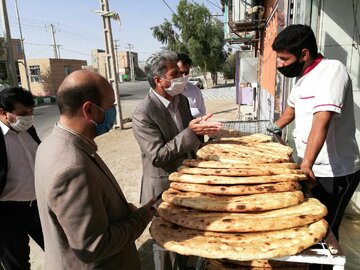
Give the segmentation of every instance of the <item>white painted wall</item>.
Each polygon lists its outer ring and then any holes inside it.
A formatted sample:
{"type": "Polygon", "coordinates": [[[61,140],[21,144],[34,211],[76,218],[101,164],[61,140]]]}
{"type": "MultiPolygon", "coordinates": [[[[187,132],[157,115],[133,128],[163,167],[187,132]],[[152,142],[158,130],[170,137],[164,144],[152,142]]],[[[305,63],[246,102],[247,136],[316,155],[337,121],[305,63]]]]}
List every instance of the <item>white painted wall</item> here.
{"type": "MultiPolygon", "coordinates": [[[[347,68],[353,81],[354,99],[354,109],[357,129],[356,136],[359,145],[360,142],[360,74],[359,70],[360,66],[360,47],[359,40],[354,40],[354,33],[360,29],[354,29],[355,21],[356,21],[360,28],[360,1],[344,0],[340,1],[336,0],[327,0],[323,2],[322,10],[320,14],[319,36],[318,39],[320,52],[326,57],[340,60],[347,68]],[[356,15],[354,14],[353,3],[357,4],[359,7],[356,15]]],[[[360,188],[359,186],[347,208],[347,213],[360,214],[360,188]]]]}

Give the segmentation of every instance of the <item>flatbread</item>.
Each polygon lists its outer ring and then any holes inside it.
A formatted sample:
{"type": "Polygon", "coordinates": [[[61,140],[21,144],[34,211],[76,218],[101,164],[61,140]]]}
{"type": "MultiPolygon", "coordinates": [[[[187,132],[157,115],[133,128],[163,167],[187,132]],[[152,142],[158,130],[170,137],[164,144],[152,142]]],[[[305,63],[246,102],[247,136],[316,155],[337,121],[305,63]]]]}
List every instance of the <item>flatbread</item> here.
{"type": "Polygon", "coordinates": [[[327,210],[325,206],[316,199],[310,198],[298,205],[292,206],[285,208],[275,210],[251,213],[238,213],[216,212],[208,212],[177,206],[164,202],[159,206],[158,211],[159,216],[168,221],[187,228],[192,229],[221,232],[246,232],[269,231],[293,228],[315,222],[326,216],[327,210]]]}
{"type": "Polygon", "coordinates": [[[233,176],[266,176],[284,174],[303,174],[304,171],[285,168],[278,168],[269,166],[264,168],[264,167],[243,168],[241,169],[232,168],[226,169],[222,169],[200,168],[196,168],[184,166],[180,166],[177,170],[179,173],[188,174],[200,175],[233,176]]]}
{"type": "Polygon", "coordinates": [[[246,144],[249,143],[259,143],[270,142],[272,141],[272,137],[264,134],[259,133],[249,134],[241,132],[234,130],[225,130],[223,129],[210,136],[218,140],[226,140],[244,143],[246,144]]]}
{"type": "Polygon", "coordinates": [[[218,157],[227,158],[249,158],[254,159],[258,158],[260,159],[279,160],[279,162],[284,161],[290,161],[289,155],[285,152],[270,148],[261,148],[254,146],[238,144],[228,143],[208,143],[203,146],[196,152],[197,156],[201,158],[206,159],[205,157],[213,155],[217,155],[218,157]]]}
{"type": "Polygon", "coordinates": [[[206,260],[203,266],[202,270],[250,270],[248,269],[255,270],[266,270],[277,269],[282,270],[280,269],[287,270],[308,270],[309,268],[308,264],[304,264],[289,262],[278,261],[260,260],[256,260],[255,262],[268,262],[263,264],[267,266],[256,266],[246,265],[245,262],[253,262],[255,261],[245,261],[243,265],[241,261],[219,260],[206,260]]]}
{"type": "Polygon", "coordinates": [[[183,192],[170,188],[162,194],[163,201],[176,205],[200,210],[211,211],[240,212],[254,212],[277,209],[299,204],[304,201],[304,194],[300,191],[261,194],[256,194],[241,196],[225,196],[192,192],[183,192]]]}
{"type": "Polygon", "coordinates": [[[232,263],[237,265],[242,266],[254,267],[275,269],[278,268],[297,267],[303,267],[308,268],[308,264],[293,262],[282,261],[270,260],[258,260],[244,261],[224,260],[213,260],[211,261],[216,261],[222,263],[232,263]]]}
{"type": "Polygon", "coordinates": [[[264,193],[284,192],[287,191],[301,190],[301,185],[296,182],[284,182],[263,184],[251,185],[214,185],[198,184],[175,182],[171,182],[170,187],[177,190],[194,192],[215,194],[222,195],[244,195],[264,193]]]}
{"type": "Polygon", "coordinates": [[[225,168],[269,168],[267,167],[276,168],[277,168],[299,169],[299,168],[298,164],[290,162],[274,163],[257,163],[253,164],[239,163],[228,163],[216,161],[208,161],[200,159],[185,159],[182,164],[189,167],[210,168],[218,169],[225,168]]]}
{"type": "Polygon", "coordinates": [[[214,151],[211,152],[202,150],[202,148],[196,152],[197,157],[205,160],[212,161],[218,161],[226,163],[235,163],[252,164],[273,163],[288,162],[291,160],[290,157],[286,156],[280,157],[260,156],[250,155],[250,153],[246,154],[236,154],[232,153],[230,154],[224,150],[214,151]]]}
{"type": "Polygon", "coordinates": [[[256,184],[271,183],[293,181],[297,181],[306,180],[307,176],[304,174],[287,174],[267,176],[238,177],[222,176],[197,175],[183,174],[176,172],[169,174],[169,180],[172,181],[188,183],[206,184],[217,185],[245,184],[256,184]]]}
{"type": "Polygon", "coordinates": [[[328,226],[325,220],[321,220],[305,226],[291,229],[270,232],[254,233],[244,233],[240,234],[232,233],[221,233],[201,231],[184,228],[175,224],[170,223],[158,217],[153,219],[150,229],[151,236],[154,238],[158,245],[167,250],[175,252],[184,255],[191,255],[214,259],[226,259],[243,261],[263,259],[294,255],[313,245],[324,238],[326,234],[328,226]]]}

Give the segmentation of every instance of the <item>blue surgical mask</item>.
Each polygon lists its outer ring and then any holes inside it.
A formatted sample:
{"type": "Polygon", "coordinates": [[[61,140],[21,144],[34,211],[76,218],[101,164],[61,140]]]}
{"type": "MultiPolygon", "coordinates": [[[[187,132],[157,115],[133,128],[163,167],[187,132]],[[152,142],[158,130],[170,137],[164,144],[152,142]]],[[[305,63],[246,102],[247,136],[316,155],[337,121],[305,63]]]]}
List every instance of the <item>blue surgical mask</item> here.
{"type": "Polygon", "coordinates": [[[99,136],[108,132],[111,130],[116,120],[116,110],[115,106],[112,106],[111,108],[104,110],[96,105],[94,103],[93,105],[99,109],[104,112],[104,120],[100,123],[96,123],[96,122],[92,120],[92,121],[95,125],[96,129],[96,135],[99,136]]]}

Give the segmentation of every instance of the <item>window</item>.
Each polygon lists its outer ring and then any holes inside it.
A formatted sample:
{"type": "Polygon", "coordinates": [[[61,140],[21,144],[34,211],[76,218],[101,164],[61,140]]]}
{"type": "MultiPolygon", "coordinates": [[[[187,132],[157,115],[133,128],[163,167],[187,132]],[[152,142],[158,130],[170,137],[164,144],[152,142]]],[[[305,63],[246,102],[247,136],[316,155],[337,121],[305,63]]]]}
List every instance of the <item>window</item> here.
{"type": "Polygon", "coordinates": [[[31,82],[40,82],[41,80],[40,66],[38,65],[31,65],[29,66],[31,82]]]}
{"type": "Polygon", "coordinates": [[[65,75],[69,75],[72,71],[71,66],[67,65],[65,66],[64,67],[64,73],[65,75]]]}

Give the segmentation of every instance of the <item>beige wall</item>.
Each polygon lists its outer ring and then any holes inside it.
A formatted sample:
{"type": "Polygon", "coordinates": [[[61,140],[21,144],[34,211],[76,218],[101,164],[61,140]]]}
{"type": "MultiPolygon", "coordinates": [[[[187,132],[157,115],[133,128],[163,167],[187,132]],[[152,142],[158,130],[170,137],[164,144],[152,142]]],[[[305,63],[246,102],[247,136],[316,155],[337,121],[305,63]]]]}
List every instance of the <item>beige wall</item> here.
{"type": "MultiPolygon", "coordinates": [[[[53,96],[56,95],[57,90],[63,80],[67,75],[65,71],[65,67],[69,68],[71,72],[73,71],[82,69],[82,67],[87,65],[87,62],[85,60],[63,59],[53,59],[28,59],[27,61],[29,76],[31,92],[36,96],[45,96],[49,95],[53,96]],[[40,82],[31,81],[30,67],[37,65],[40,67],[40,82]]],[[[25,89],[27,85],[24,66],[20,64],[19,67],[21,79],[21,84],[25,89]]]]}
{"type": "MultiPolygon", "coordinates": [[[[99,49],[97,50],[93,50],[92,53],[92,64],[94,68],[94,70],[98,72],[98,73],[106,78],[106,55],[104,51],[99,49]]],[[[118,72],[120,75],[125,74],[129,75],[130,73],[129,52],[130,51],[118,51],[117,54],[117,68],[118,72]]],[[[132,53],[134,57],[134,68],[138,67],[138,55],[136,52],[132,52],[132,53]]]]}

